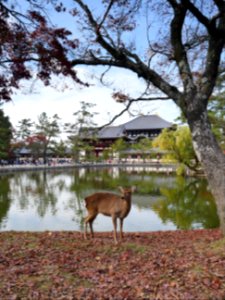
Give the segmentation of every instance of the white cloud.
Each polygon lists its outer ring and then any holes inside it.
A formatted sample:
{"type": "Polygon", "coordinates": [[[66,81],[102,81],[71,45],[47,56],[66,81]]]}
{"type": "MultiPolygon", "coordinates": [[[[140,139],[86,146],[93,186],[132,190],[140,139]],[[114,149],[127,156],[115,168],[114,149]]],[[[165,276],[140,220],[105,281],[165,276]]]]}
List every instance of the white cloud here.
{"type": "MultiPolygon", "coordinates": [[[[106,80],[112,84],[109,87],[101,85],[97,79],[100,75],[99,68],[95,75],[84,68],[79,68],[79,73],[83,79],[92,83],[91,87],[83,87],[75,83],[68,79],[58,78],[54,79],[53,86],[44,87],[42,83],[38,82],[33,83],[28,86],[27,84],[14,94],[12,102],[4,103],[3,108],[6,115],[8,115],[14,127],[19,121],[25,118],[29,118],[36,123],[38,115],[45,111],[49,117],[57,113],[63,122],[73,122],[73,113],[79,110],[81,101],[86,101],[96,104],[92,112],[99,112],[94,121],[100,126],[108,122],[114,115],[119,113],[125,106],[116,102],[112,97],[112,86],[131,95],[138,96],[144,89],[144,85],[143,81],[139,80],[136,75],[130,72],[117,69],[112,70],[110,76],[107,74],[106,80]]],[[[150,113],[156,113],[166,120],[173,122],[175,118],[179,115],[179,111],[175,104],[171,101],[156,101],[147,103],[141,102],[134,105],[132,111],[145,114],[150,113]]],[[[113,124],[120,124],[126,122],[131,118],[127,112],[113,124]]]]}

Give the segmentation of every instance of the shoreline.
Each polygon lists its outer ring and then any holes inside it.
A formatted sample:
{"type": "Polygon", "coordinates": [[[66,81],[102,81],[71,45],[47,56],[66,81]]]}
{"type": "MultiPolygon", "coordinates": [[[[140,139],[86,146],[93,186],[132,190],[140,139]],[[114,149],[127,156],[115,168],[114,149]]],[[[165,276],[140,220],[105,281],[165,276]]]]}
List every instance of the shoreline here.
{"type": "Polygon", "coordinates": [[[143,163],[145,162],[139,163],[136,162],[132,163],[120,163],[116,162],[106,163],[92,163],[86,162],[88,163],[81,163],[65,164],[43,165],[35,165],[31,164],[23,165],[12,165],[0,166],[0,173],[12,172],[23,171],[32,171],[61,169],[82,168],[87,168],[94,167],[98,168],[113,167],[120,167],[124,168],[128,167],[129,168],[133,167],[134,168],[138,167],[137,168],[141,167],[146,169],[150,172],[153,172],[169,174],[174,173],[176,172],[177,164],[173,163],[165,163],[151,162],[143,163]]]}

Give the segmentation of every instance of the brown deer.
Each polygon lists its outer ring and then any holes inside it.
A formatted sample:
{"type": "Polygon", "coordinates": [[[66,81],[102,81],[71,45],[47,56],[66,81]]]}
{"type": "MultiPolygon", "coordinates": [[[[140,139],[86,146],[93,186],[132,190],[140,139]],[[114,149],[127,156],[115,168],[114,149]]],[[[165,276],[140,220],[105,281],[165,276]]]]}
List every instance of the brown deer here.
{"type": "Polygon", "coordinates": [[[106,216],[111,216],[114,228],[114,241],[116,245],[118,243],[117,238],[117,219],[120,218],[120,238],[123,239],[123,221],[125,217],[129,214],[131,207],[131,194],[135,191],[135,187],[128,188],[118,187],[122,195],[117,195],[112,193],[102,192],[98,192],[91,195],[85,198],[86,207],[89,215],[85,219],[85,230],[84,234],[85,240],[87,237],[87,224],[89,223],[92,238],[94,237],[94,233],[92,224],[95,219],[99,213],[101,213],[106,216]]]}

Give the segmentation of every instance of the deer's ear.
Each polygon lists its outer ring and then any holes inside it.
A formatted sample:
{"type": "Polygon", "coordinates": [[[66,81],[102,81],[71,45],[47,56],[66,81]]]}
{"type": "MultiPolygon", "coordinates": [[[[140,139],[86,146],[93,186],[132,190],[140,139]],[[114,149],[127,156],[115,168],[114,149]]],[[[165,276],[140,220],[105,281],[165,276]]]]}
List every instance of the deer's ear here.
{"type": "Polygon", "coordinates": [[[124,188],[120,186],[119,185],[118,189],[123,195],[124,192],[124,188]]]}

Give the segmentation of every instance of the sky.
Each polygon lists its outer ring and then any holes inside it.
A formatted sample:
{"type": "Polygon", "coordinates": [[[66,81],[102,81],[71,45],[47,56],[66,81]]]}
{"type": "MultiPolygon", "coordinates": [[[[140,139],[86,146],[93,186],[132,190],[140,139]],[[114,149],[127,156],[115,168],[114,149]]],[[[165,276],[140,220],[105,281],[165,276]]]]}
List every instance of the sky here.
{"type": "MultiPolygon", "coordinates": [[[[142,80],[138,79],[137,75],[130,71],[119,69],[112,69],[109,76],[107,73],[105,77],[108,85],[103,85],[98,81],[103,69],[99,67],[95,68],[80,66],[77,69],[79,77],[85,81],[91,83],[90,87],[83,87],[67,78],[61,76],[53,78],[51,86],[45,87],[40,81],[21,82],[21,88],[14,93],[12,97],[12,101],[3,104],[4,113],[8,116],[13,126],[16,127],[19,121],[26,118],[36,122],[38,117],[42,112],[46,112],[50,118],[56,113],[61,119],[62,123],[74,122],[74,118],[73,114],[80,109],[80,102],[85,101],[96,105],[91,112],[98,112],[94,120],[97,125],[101,126],[107,123],[117,114],[124,109],[124,105],[116,102],[112,97],[113,89],[137,97],[144,91],[146,86],[142,80]]],[[[139,114],[156,114],[168,121],[173,122],[179,115],[179,110],[175,104],[171,101],[156,101],[152,102],[140,102],[132,106],[132,115],[125,113],[112,124],[117,125],[129,121],[139,114]]],[[[72,21],[71,17],[60,19],[63,15],[57,14],[49,11],[50,17],[60,23],[70,26],[72,21]]],[[[141,36],[139,34],[134,38],[140,40],[141,36]]]]}
{"type": "MultiPolygon", "coordinates": [[[[94,117],[94,121],[97,125],[101,126],[107,123],[117,114],[125,108],[124,104],[118,103],[112,98],[112,88],[99,83],[98,78],[94,77],[87,69],[80,68],[80,73],[83,72],[83,77],[92,82],[91,87],[83,87],[67,78],[55,78],[51,86],[46,87],[40,82],[24,82],[20,90],[15,91],[11,101],[3,104],[4,113],[9,117],[13,126],[16,127],[19,121],[26,118],[36,122],[38,117],[43,111],[50,117],[57,113],[63,123],[71,122],[75,121],[73,114],[80,109],[80,104],[82,100],[96,105],[90,111],[99,113],[94,117]]],[[[179,110],[175,104],[171,101],[161,101],[157,100],[152,102],[140,102],[132,106],[131,111],[132,115],[125,113],[114,122],[113,125],[121,124],[131,120],[140,114],[156,114],[168,121],[173,122],[179,115],[179,110]]],[[[124,92],[128,92],[130,95],[139,96],[145,85],[138,79],[136,75],[128,71],[117,70],[111,75],[109,83],[116,88],[124,92]]]]}

